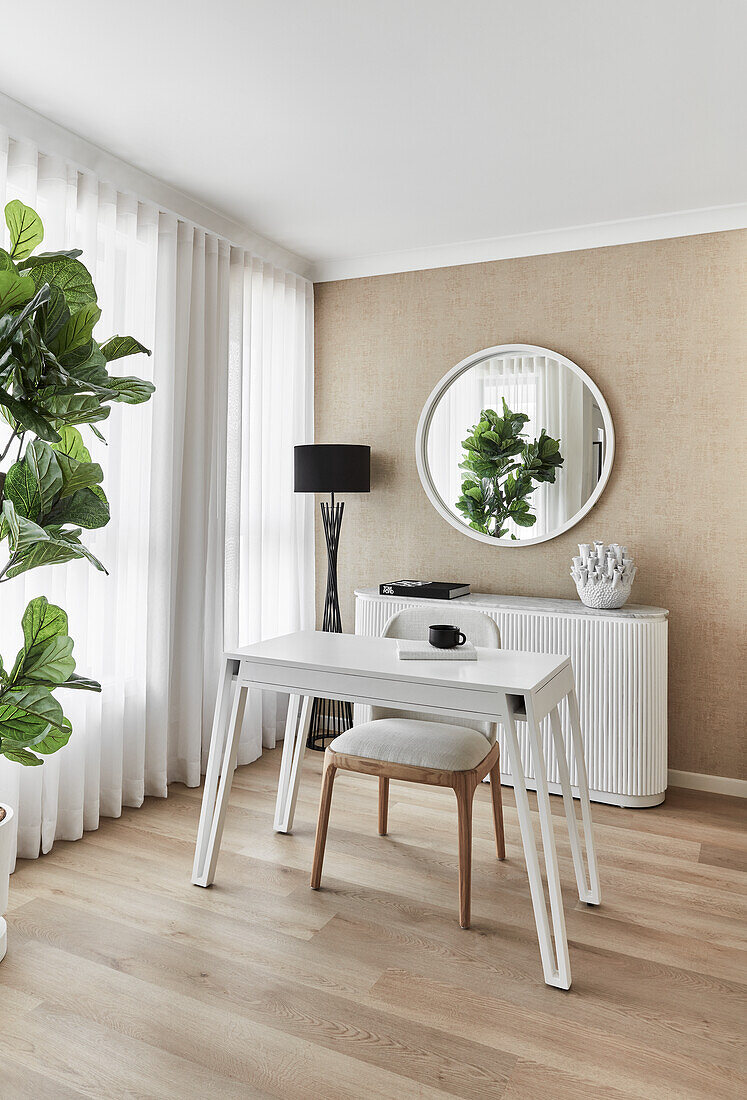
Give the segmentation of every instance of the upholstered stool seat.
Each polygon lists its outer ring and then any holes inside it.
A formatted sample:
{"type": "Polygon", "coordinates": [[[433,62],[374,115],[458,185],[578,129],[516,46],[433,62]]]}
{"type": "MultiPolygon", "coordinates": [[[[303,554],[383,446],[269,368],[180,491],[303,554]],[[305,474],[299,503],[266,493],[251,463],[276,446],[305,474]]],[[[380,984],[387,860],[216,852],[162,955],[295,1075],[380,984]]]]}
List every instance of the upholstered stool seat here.
{"type": "Polygon", "coordinates": [[[331,752],[397,764],[448,771],[467,771],[476,768],[491,750],[492,744],[484,734],[475,729],[454,724],[390,717],[355,726],[334,739],[329,746],[331,752]]]}

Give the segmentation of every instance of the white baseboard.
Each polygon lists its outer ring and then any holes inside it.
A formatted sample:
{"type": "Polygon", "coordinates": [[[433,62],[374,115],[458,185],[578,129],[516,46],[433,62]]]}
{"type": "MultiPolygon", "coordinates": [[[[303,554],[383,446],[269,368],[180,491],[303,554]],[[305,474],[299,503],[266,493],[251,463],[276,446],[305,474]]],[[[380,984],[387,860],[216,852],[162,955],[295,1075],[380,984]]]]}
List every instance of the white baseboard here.
{"type": "Polygon", "coordinates": [[[668,785],[716,793],[738,797],[747,798],[747,781],[734,778],[695,773],[671,769],[668,772],[668,785]]]}

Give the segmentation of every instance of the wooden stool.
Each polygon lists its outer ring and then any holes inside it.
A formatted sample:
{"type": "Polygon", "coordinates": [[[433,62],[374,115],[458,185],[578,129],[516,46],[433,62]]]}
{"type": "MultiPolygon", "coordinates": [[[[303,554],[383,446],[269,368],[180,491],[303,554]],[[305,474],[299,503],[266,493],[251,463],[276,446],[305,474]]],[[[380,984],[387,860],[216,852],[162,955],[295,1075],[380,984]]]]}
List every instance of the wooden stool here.
{"type": "Polygon", "coordinates": [[[337,769],[379,776],[379,834],[387,834],[389,779],[453,788],[457,799],[459,854],[459,919],[462,929],[470,926],[471,900],[472,807],[475,790],[480,782],[489,774],[497,852],[498,859],[505,859],[505,848],[500,780],[499,743],[491,745],[481,733],[468,728],[401,719],[391,720],[384,719],[351,729],[337,738],[326,751],[311,881],[312,890],[320,887],[334,780],[337,769]],[[378,743],[377,750],[385,755],[388,743],[402,749],[402,730],[417,741],[418,727],[427,727],[421,740],[426,755],[430,747],[434,757],[443,756],[443,737],[450,739],[453,755],[467,759],[482,750],[475,738],[482,740],[486,752],[479,762],[466,769],[447,769],[367,757],[340,750],[366,741],[372,729],[378,743]]]}

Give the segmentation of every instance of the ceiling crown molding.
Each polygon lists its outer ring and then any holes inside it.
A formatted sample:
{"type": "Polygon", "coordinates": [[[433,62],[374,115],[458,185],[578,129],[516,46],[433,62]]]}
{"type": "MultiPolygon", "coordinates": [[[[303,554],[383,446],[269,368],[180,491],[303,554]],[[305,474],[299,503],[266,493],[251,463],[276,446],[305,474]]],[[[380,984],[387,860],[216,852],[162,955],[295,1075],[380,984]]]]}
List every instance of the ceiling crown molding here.
{"type": "Polygon", "coordinates": [[[311,265],[308,260],[263,237],[191,196],[145,172],[0,92],[0,123],[14,139],[32,141],[44,153],[61,157],[82,171],[90,171],[119,190],[192,224],[279,267],[306,278],[310,276],[311,265]]]}
{"type": "Polygon", "coordinates": [[[730,205],[653,215],[639,218],[591,224],[503,237],[490,238],[342,259],[330,259],[312,264],[310,276],[316,282],[325,282],[539,255],[587,249],[747,228],[747,204],[730,205]]]}

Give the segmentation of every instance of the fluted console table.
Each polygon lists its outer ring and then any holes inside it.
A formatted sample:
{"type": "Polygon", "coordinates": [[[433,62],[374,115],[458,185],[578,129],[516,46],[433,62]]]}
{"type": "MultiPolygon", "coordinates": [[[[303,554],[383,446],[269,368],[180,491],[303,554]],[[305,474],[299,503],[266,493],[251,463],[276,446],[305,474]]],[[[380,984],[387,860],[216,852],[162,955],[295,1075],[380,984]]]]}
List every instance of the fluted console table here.
{"type": "MultiPolygon", "coordinates": [[[[667,784],[667,609],[629,605],[611,612],[588,608],[574,600],[500,596],[476,593],[450,601],[414,599],[379,595],[377,589],[358,589],[356,594],[356,634],[380,635],[389,616],[406,607],[425,603],[433,607],[434,622],[450,622],[449,610],[464,605],[483,611],[498,623],[504,648],[570,656],[574,672],[585,740],[590,796],[593,800],[626,807],[648,807],[663,802],[667,784]]],[[[542,735],[551,792],[560,793],[560,780],[549,721],[542,722],[542,735]]],[[[519,738],[526,785],[534,788],[534,777],[526,727],[519,726],[519,738]]],[[[500,730],[502,762],[509,760],[504,731],[500,730]]],[[[576,794],[576,764],[572,754],[570,760],[571,780],[576,794]]],[[[561,709],[561,721],[567,731],[568,717],[566,704],[561,709]]],[[[513,785],[510,771],[502,774],[503,784],[513,785]]],[[[365,708],[359,708],[355,720],[365,720],[365,708]]]]}

